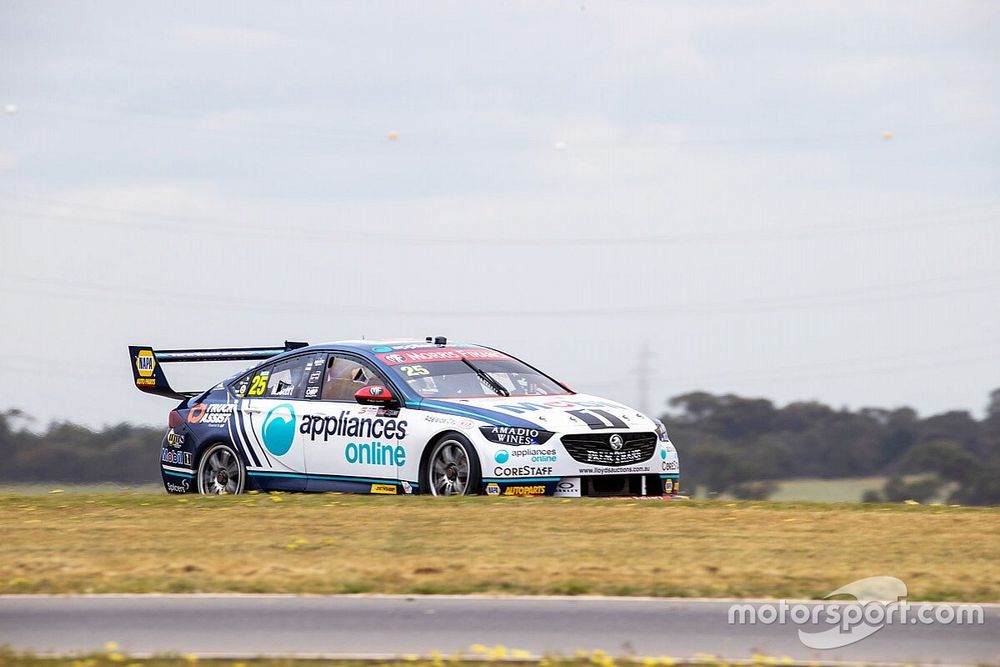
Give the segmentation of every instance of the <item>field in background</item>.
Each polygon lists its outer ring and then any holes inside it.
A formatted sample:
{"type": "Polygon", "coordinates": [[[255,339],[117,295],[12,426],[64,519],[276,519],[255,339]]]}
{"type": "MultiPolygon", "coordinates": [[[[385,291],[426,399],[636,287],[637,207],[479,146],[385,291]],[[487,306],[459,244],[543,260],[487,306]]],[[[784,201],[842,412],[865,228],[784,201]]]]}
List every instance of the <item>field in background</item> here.
{"type": "MultiPolygon", "coordinates": [[[[816,478],[809,478],[774,480],[777,489],[768,500],[784,502],[815,502],[838,503],[847,502],[854,503],[861,502],[866,490],[881,492],[888,478],[884,476],[826,479],[816,478]]],[[[944,501],[952,489],[954,485],[943,485],[932,501],[944,501]]],[[[923,477],[920,475],[906,475],[901,478],[908,483],[923,477]]],[[[712,499],[699,488],[696,494],[697,499],[712,499]]],[[[734,499],[730,494],[719,494],[717,498],[734,499]]]]}
{"type": "MultiPolygon", "coordinates": [[[[776,490],[768,500],[786,502],[796,502],[859,503],[867,490],[881,491],[887,478],[882,476],[871,476],[873,477],[824,479],[814,478],[775,480],[776,490]]],[[[709,499],[716,498],[732,500],[732,496],[728,494],[707,494],[701,489],[697,489],[695,495],[697,499],[709,499]]]]}
{"type": "Polygon", "coordinates": [[[887,478],[880,476],[873,477],[833,479],[794,479],[777,481],[778,489],[769,499],[776,501],[835,502],[860,502],[864,493],[869,490],[881,491],[887,478]]]}
{"type": "Polygon", "coordinates": [[[865,576],[893,575],[909,585],[910,599],[1000,601],[1000,509],[933,506],[595,499],[378,497],[334,495],[249,495],[233,497],[168,496],[161,493],[0,495],[0,593],[127,592],[448,593],[587,594],[674,596],[821,597],[843,584],[865,576]]]}

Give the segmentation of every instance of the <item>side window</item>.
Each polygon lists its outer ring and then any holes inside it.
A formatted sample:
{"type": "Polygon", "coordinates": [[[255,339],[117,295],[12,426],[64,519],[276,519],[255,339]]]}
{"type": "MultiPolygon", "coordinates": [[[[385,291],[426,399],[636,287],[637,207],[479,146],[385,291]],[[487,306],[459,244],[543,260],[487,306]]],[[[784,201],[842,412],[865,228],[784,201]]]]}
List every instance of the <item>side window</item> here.
{"type": "Polygon", "coordinates": [[[355,393],[366,386],[383,384],[383,382],[369,366],[353,359],[338,357],[331,355],[327,361],[321,399],[326,400],[353,401],[355,393]]]}
{"type": "Polygon", "coordinates": [[[309,399],[318,399],[324,376],[324,371],[327,355],[324,353],[321,354],[312,355],[310,362],[306,365],[304,373],[304,381],[305,385],[304,398],[309,399]]]}
{"type": "Polygon", "coordinates": [[[246,396],[253,376],[255,375],[255,371],[250,371],[237,379],[230,384],[230,389],[235,396],[241,398],[246,396]]]}
{"type": "Polygon", "coordinates": [[[250,378],[249,386],[246,392],[246,396],[251,397],[260,397],[264,396],[272,366],[261,366],[254,371],[250,378]]]}
{"type": "Polygon", "coordinates": [[[264,397],[283,398],[302,398],[306,386],[313,371],[313,368],[318,362],[322,368],[322,362],[318,357],[323,356],[314,354],[298,356],[273,365],[267,379],[267,384],[264,397]]]}
{"type": "Polygon", "coordinates": [[[260,367],[238,380],[232,385],[237,396],[255,398],[302,398],[305,388],[311,384],[318,387],[326,354],[298,355],[286,361],[260,367]],[[319,371],[320,375],[314,375],[315,371],[319,371]]]}

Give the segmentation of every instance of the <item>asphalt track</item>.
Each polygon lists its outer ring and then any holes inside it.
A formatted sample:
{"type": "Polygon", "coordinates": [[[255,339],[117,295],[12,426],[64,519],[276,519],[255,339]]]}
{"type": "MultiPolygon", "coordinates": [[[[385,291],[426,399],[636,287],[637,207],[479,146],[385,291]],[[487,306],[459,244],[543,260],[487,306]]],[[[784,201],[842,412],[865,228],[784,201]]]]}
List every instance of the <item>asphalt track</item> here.
{"type": "Polygon", "coordinates": [[[813,650],[800,643],[797,630],[815,631],[828,627],[772,624],[732,625],[727,621],[730,605],[746,601],[625,598],[557,597],[553,598],[412,596],[139,595],[135,596],[0,596],[0,642],[16,650],[59,654],[103,650],[105,642],[115,641],[123,652],[139,656],[166,652],[213,656],[271,656],[382,657],[416,654],[469,652],[474,644],[524,650],[536,655],[600,649],[614,655],[691,657],[708,653],[729,660],[752,659],[755,654],[804,661],[970,665],[1000,663],[1000,605],[984,605],[983,625],[888,625],[858,642],[839,649],[813,650]]]}

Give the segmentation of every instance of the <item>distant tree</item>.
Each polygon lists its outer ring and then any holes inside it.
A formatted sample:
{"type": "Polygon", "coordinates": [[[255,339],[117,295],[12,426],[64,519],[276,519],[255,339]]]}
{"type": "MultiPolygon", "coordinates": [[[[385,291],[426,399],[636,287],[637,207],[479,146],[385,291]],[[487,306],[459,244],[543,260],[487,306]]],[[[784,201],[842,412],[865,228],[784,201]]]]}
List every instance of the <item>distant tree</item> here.
{"type": "Polygon", "coordinates": [[[954,491],[949,500],[954,503],[974,505],[1000,505],[1000,460],[995,458],[977,471],[969,480],[954,491]]]}
{"type": "Polygon", "coordinates": [[[699,391],[681,395],[670,400],[669,405],[680,410],[674,419],[680,423],[697,424],[701,430],[726,438],[737,438],[747,434],[760,434],[770,430],[775,413],[774,405],[766,399],[748,399],[729,394],[718,396],[699,391]]]}
{"type": "Polygon", "coordinates": [[[748,477],[759,479],[779,479],[794,476],[796,469],[796,442],[793,434],[781,433],[765,433],[746,444],[744,469],[748,477]]]}
{"type": "Polygon", "coordinates": [[[736,448],[719,440],[709,437],[708,439],[700,440],[689,460],[681,464],[692,471],[691,475],[699,487],[710,493],[722,493],[726,491],[734,484],[746,478],[748,474],[745,468],[745,461],[736,448]]]}
{"type": "Polygon", "coordinates": [[[987,419],[995,417],[1000,418],[1000,388],[999,388],[992,391],[989,396],[989,402],[986,409],[987,419]]]}
{"type": "Polygon", "coordinates": [[[980,437],[980,425],[967,411],[952,411],[931,416],[919,422],[918,433],[918,438],[920,442],[946,439],[958,443],[962,448],[979,456],[987,454],[980,437]]]}
{"type": "Polygon", "coordinates": [[[836,412],[828,406],[814,401],[808,402],[793,402],[779,410],[775,418],[774,425],[778,430],[796,433],[806,432],[815,429],[819,426],[831,423],[836,417],[836,412]]]}
{"type": "Polygon", "coordinates": [[[674,397],[668,401],[668,405],[680,410],[675,419],[681,423],[695,423],[703,421],[712,415],[719,405],[719,398],[707,392],[696,391],[674,397]]]}
{"type": "Polygon", "coordinates": [[[981,462],[972,454],[965,450],[956,442],[949,440],[936,440],[922,443],[913,447],[899,461],[899,469],[904,472],[920,473],[925,472],[932,472],[936,473],[946,480],[953,481],[962,484],[966,483],[976,474],[981,462]]]}
{"type": "Polygon", "coordinates": [[[67,422],[51,423],[43,433],[33,433],[23,428],[14,429],[13,422],[26,420],[24,414],[8,411],[0,415],[0,449],[3,453],[5,463],[0,468],[0,482],[73,482],[88,483],[108,481],[127,483],[146,483],[159,481],[159,447],[163,433],[158,429],[121,424],[96,431],[67,422]]]}
{"type": "Polygon", "coordinates": [[[879,491],[871,489],[867,489],[863,494],[861,500],[862,503],[880,503],[885,502],[885,499],[879,491]]]}
{"type": "Polygon", "coordinates": [[[992,482],[986,472],[1000,455],[1000,388],[990,393],[985,419],[978,420],[966,411],[953,411],[922,418],[908,406],[889,410],[869,406],[856,411],[834,409],[818,402],[796,402],[778,408],[769,401],[700,391],[679,395],[668,401],[671,410],[662,417],[681,453],[682,468],[689,488],[698,485],[712,492],[731,492],[738,485],[763,481],[799,477],[851,477],[887,475],[898,477],[889,488],[894,496],[905,493],[925,498],[924,489],[904,484],[900,475],[916,473],[937,475],[940,484],[958,488],[953,497],[965,503],[995,502],[992,482]]]}
{"type": "Polygon", "coordinates": [[[986,445],[986,449],[994,454],[1000,451],[1000,389],[997,389],[990,393],[990,399],[986,409],[986,417],[982,424],[983,438],[986,445]]]}

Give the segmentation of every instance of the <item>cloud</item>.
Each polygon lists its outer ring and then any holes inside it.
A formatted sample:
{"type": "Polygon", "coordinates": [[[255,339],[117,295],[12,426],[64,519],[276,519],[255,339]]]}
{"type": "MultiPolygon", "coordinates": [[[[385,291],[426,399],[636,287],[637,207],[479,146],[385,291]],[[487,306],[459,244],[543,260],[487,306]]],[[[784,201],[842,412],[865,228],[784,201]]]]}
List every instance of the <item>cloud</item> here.
{"type": "Polygon", "coordinates": [[[10,151],[6,151],[0,150],[0,172],[9,170],[16,165],[19,160],[18,155],[10,151]]]}
{"type": "Polygon", "coordinates": [[[279,46],[287,38],[276,31],[242,26],[185,25],[177,28],[174,33],[177,38],[188,45],[201,48],[265,50],[279,46]]]}

